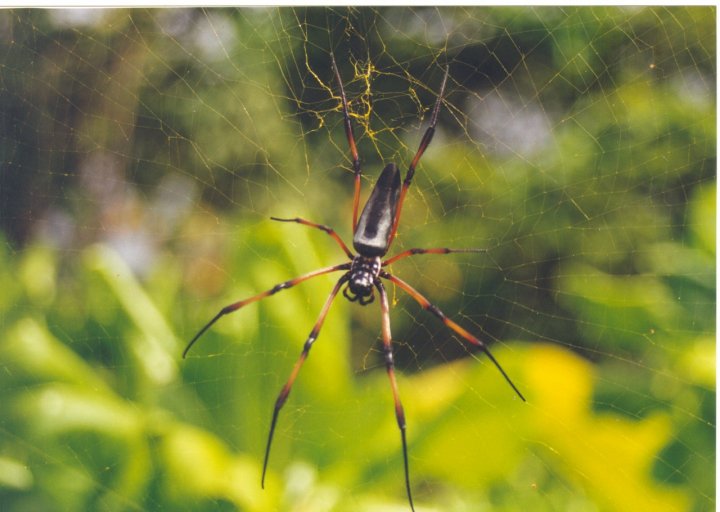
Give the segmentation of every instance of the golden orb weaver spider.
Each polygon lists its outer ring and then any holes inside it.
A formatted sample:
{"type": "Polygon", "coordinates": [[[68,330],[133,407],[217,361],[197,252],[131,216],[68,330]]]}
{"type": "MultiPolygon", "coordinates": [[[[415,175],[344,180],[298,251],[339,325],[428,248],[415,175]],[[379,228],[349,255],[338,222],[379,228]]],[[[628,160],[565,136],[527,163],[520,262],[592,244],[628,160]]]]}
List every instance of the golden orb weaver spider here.
{"type": "Polygon", "coordinates": [[[192,339],[183,352],[183,359],[198,339],[220,318],[245,306],[317,276],[339,271],[344,271],[330,293],[307,339],[286,383],[281,390],[274,405],[264,457],[261,484],[263,488],[273,437],[279,414],[288,397],[294,382],[319,333],[333,301],[341,289],[346,299],[364,306],[374,301],[374,288],[378,291],[381,305],[383,352],[394,401],[396,420],[401,434],[406,492],[411,510],[415,511],[410,483],[405,414],[400,398],[394,368],[388,298],[382,279],[390,281],[406,292],[424,309],[431,313],[462,338],[481,349],[496,367],[518,396],[525,402],[524,397],[488,349],[485,343],[445,315],[442,311],[405,281],[389,273],[384,269],[399,260],[411,256],[425,254],[444,254],[466,252],[481,252],[481,249],[413,248],[383,260],[395,237],[400,219],[403,203],[418,163],[433,138],[449,72],[446,68],[441,87],[431,114],[430,123],[423,136],[402,183],[397,165],[390,163],[386,165],[376,183],[359,217],[358,212],[361,184],[361,167],[350,118],[346,96],[334,55],[330,54],[334,75],[339,87],[345,131],[350,151],[354,176],[354,193],[352,219],[354,254],[332,228],[300,218],[270,218],[276,221],[297,223],[324,231],[335,240],[351,261],[316,270],[281,283],[261,293],[222,308],[192,339]]]}

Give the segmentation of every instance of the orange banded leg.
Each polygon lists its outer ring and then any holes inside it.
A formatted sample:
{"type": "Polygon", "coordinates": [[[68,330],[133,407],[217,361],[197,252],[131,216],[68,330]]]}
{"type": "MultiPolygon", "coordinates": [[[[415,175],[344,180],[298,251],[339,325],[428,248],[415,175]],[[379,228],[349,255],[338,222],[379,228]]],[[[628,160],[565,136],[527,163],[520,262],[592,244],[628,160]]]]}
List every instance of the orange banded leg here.
{"type": "Polygon", "coordinates": [[[182,357],[185,358],[189,350],[202,335],[217,321],[222,317],[239,309],[249,304],[260,300],[276,293],[282,290],[290,288],[302,282],[314,277],[336,271],[345,270],[349,270],[351,263],[346,263],[320,269],[314,271],[276,285],[272,288],[252,297],[236,302],[225,307],[196,334],[189,343],[183,352],[182,357]]]}
{"type": "Polygon", "coordinates": [[[261,481],[261,487],[264,488],[264,483],[269,456],[274,433],[279,413],[286,401],[288,397],[294,382],[301,368],[305,361],[314,342],[317,338],[332,303],[342,286],[349,279],[349,275],[345,274],[337,282],[327,299],[316,322],[303,346],[302,352],[293,369],[288,380],[277,397],[274,407],[265,452],[261,481]]]}
{"type": "Polygon", "coordinates": [[[328,226],[312,222],[298,217],[289,219],[283,218],[271,217],[272,220],[283,222],[293,222],[322,230],[333,238],[340,246],[345,253],[351,260],[354,256],[342,239],[333,229],[328,226]]]}
{"type": "Polygon", "coordinates": [[[432,254],[468,253],[475,253],[486,252],[486,249],[470,248],[464,249],[442,248],[413,248],[402,252],[386,260],[382,264],[382,266],[388,266],[397,261],[413,255],[432,254]]]}
{"type": "Polygon", "coordinates": [[[421,294],[406,282],[382,270],[380,276],[393,282],[406,292],[426,310],[430,312],[442,321],[448,327],[468,342],[479,347],[487,356],[496,367],[518,396],[524,401],[527,401],[495,358],[490,352],[485,343],[473,335],[465,329],[449,318],[436,306],[431,303],[421,294]]]}
{"type": "Polygon", "coordinates": [[[408,451],[406,437],[406,423],[404,411],[399,394],[394,368],[394,361],[392,349],[392,344],[388,297],[384,287],[380,280],[376,280],[375,285],[379,292],[382,316],[383,351],[387,373],[389,378],[393,395],[394,404],[397,423],[401,434],[401,438],[403,454],[405,481],[408,499],[412,511],[414,512],[414,507],[411,490],[409,472],[408,451]]]}
{"type": "Polygon", "coordinates": [[[391,233],[389,237],[388,246],[392,243],[398,228],[400,218],[403,204],[407,191],[412,181],[416,167],[433,138],[440,108],[445,89],[449,71],[449,66],[445,72],[442,84],[435,104],[433,108],[429,125],[422,138],[418,149],[409,167],[401,189],[391,233]]]}
{"type": "Polygon", "coordinates": [[[333,53],[331,53],[331,62],[334,73],[339,86],[341,98],[344,121],[344,128],[350,149],[352,160],[352,164],[354,175],[354,196],[353,203],[352,226],[354,234],[357,224],[359,203],[361,184],[361,170],[359,158],[349,113],[345,91],[333,53]]]}

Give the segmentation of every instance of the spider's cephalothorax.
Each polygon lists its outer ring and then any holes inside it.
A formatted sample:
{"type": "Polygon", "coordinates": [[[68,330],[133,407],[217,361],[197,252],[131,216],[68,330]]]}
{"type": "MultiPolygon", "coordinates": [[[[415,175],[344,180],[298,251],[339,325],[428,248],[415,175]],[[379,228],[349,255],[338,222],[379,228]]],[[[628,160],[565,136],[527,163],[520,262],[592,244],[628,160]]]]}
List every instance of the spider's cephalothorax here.
{"type": "Polygon", "coordinates": [[[353,302],[357,301],[361,305],[366,305],[374,302],[374,284],[379,275],[382,263],[379,256],[369,257],[359,255],[354,257],[349,273],[349,279],[347,287],[343,291],[343,295],[349,300],[353,302]]]}
{"type": "Polygon", "coordinates": [[[435,316],[463,339],[482,349],[520,398],[526,400],[492,355],[484,342],[446,316],[442,311],[406,282],[385,270],[393,263],[404,258],[422,254],[445,254],[457,252],[484,252],[480,249],[411,248],[382,261],[395,238],[405,197],[420,158],[432,140],[448,76],[447,69],[429,123],[402,183],[398,167],[391,163],[384,168],[359,218],[358,212],[361,184],[361,172],[360,161],[351,125],[347,101],[338,69],[332,57],[331,62],[339,87],[346,136],[350,147],[355,183],[352,218],[354,254],[332,228],[300,218],[284,219],[273,217],[273,220],[298,223],[324,231],[336,241],[350,261],[316,270],[279,284],[259,294],[226,306],[195,335],[183,352],[183,358],[195,342],[221,317],[245,306],[317,276],[339,271],[343,272],[330,293],[317,320],[303,346],[301,354],[288,380],[281,390],[275,402],[265,452],[261,481],[263,488],[273,435],[279,413],[287,399],[296,377],[320,331],[332,302],[343,287],[343,295],[351,301],[366,305],[374,301],[374,288],[379,292],[382,323],[382,335],[385,364],[392,388],[396,419],[401,435],[406,490],[410,508],[414,511],[410,482],[405,417],[395,378],[390,327],[390,309],[387,293],[381,280],[388,280],[410,295],[421,307],[435,316]]]}

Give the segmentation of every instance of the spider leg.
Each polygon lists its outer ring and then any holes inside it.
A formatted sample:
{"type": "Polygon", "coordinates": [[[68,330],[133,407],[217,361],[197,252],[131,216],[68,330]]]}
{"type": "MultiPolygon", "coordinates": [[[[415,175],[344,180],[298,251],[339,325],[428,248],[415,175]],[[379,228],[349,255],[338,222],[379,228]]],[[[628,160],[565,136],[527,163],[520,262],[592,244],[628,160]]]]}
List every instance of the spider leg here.
{"type": "Polygon", "coordinates": [[[390,274],[385,271],[381,271],[380,276],[393,282],[406,292],[426,310],[430,312],[438,318],[447,326],[468,342],[479,347],[487,356],[499,371],[518,396],[525,402],[526,399],[515,385],[489,350],[484,342],[479,339],[449,318],[436,306],[431,303],[424,296],[403,280],[390,274]]]}
{"type": "Polygon", "coordinates": [[[359,157],[353,133],[345,91],[333,53],[330,54],[332,67],[339,86],[341,98],[344,121],[345,132],[350,149],[352,160],[352,165],[354,173],[354,196],[353,203],[352,226],[354,234],[357,224],[361,184],[361,170],[359,157]]]}
{"type": "Polygon", "coordinates": [[[396,419],[401,435],[404,465],[405,481],[408,499],[412,511],[414,512],[414,508],[411,489],[409,473],[408,451],[406,437],[406,423],[404,411],[400,398],[395,376],[390,323],[388,297],[382,282],[377,278],[374,283],[379,292],[382,315],[382,326],[383,346],[386,368],[390,382],[394,400],[396,419]]]}
{"type": "Polygon", "coordinates": [[[406,175],[404,179],[398,202],[392,229],[387,246],[391,244],[396,234],[401,214],[403,203],[408,189],[412,181],[416,167],[420,159],[432,140],[437,122],[438,116],[444,93],[449,71],[449,67],[447,67],[444,76],[439,93],[431,114],[430,123],[422,138],[418,149],[409,167],[406,175]]]}
{"type": "Polygon", "coordinates": [[[315,324],[303,346],[302,352],[293,369],[288,380],[280,392],[276,400],[273,411],[264,458],[261,482],[261,487],[264,488],[264,483],[269,457],[273,437],[279,413],[287,399],[300,369],[305,361],[314,342],[317,338],[332,303],[342,286],[350,278],[347,272],[338,280],[326,301],[315,324]]]}
{"type": "Polygon", "coordinates": [[[386,260],[382,264],[383,267],[388,266],[397,261],[413,255],[432,254],[468,253],[475,253],[486,252],[486,249],[472,248],[463,249],[443,248],[413,248],[402,252],[386,260]]]}
{"type": "Polygon", "coordinates": [[[331,236],[340,246],[345,253],[350,259],[354,259],[354,254],[349,249],[342,239],[333,229],[328,226],[319,224],[300,218],[292,218],[288,219],[284,218],[271,217],[272,220],[283,222],[293,222],[305,225],[319,229],[331,236]]]}
{"type": "Polygon", "coordinates": [[[316,270],[287,281],[277,284],[272,288],[252,297],[236,302],[225,307],[218,312],[191,340],[183,352],[182,357],[185,358],[189,350],[202,335],[218,320],[222,317],[252,303],[274,294],[282,290],[290,288],[302,282],[314,277],[336,271],[343,270],[348,270],[350,267],[350,263],[346,263],[316,270]]]}

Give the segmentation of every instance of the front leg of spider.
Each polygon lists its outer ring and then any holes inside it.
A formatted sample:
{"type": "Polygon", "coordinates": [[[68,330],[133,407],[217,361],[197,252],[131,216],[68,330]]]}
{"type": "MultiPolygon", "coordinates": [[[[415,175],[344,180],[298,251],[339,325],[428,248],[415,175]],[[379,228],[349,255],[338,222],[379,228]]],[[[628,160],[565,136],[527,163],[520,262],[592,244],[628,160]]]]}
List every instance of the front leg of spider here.
{"type": "Polygon", "coordinates": [[[389,304],[387,294],[381,281],[378,278],[375,283],[380,295],[382,323],[383,351],[386,369],[390,382],[395,408],[396,419],[401,435],[401,440],[403,456],[406,489],[408,500],[412,511],[414,511],[414,507],[410,483],[409,470],[408,453],[406,435],[406,423],[404,409],[401,402],[395,375],[390,321],[389,312],[389,304]]]}
{"type": "Polygon", "coordinates": [[[280,392],[276,400],[274,407],[266,446],[261,479],[261,487],[264,488],[265,477],[274,433],[279,413],[288,398],[294,382],[312,347],[319,334],[330,307],[340,289],[344,285],[350,275],[346,273],[338,281],[331,292],[317,320],[303,346],[301,354],[294,367],[288,380],[280,392]]]}

